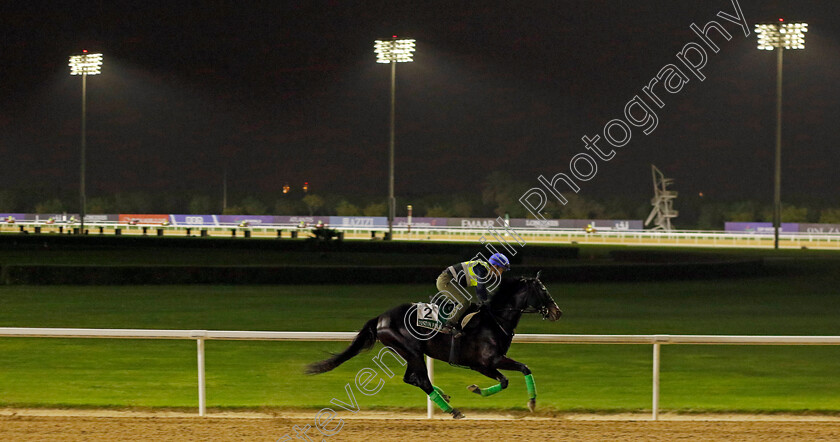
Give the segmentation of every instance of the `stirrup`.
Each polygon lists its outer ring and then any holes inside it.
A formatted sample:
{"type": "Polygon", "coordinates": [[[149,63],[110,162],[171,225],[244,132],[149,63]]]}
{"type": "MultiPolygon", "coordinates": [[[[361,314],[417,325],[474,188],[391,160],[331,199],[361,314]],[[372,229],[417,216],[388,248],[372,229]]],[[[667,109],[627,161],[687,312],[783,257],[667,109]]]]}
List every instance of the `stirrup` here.
{"type": "Polygon", "coordinates": [[[463,330],[455,324],[446,324],[448,325],[444,325],[441,329],[445,334],[449,334],[453,336],[453,338],[457,338],[463,335],[463,330]]]}

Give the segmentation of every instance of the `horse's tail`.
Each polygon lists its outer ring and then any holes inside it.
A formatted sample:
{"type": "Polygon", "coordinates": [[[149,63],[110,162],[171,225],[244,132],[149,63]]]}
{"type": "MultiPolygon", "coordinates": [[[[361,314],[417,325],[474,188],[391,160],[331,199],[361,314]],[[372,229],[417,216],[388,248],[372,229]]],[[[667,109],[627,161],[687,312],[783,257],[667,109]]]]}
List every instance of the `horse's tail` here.
{"type": "Polygon", "coordinates": [[[313,363],[307,366],[306,371],[307,374],[320,374],[334,369],[343,363],[357,355],[362,351],[372,348],[377,340],[377,329],[378,318],[373,318],[367,322],[359,332],[347,349],[325,360],[313,363]]]}

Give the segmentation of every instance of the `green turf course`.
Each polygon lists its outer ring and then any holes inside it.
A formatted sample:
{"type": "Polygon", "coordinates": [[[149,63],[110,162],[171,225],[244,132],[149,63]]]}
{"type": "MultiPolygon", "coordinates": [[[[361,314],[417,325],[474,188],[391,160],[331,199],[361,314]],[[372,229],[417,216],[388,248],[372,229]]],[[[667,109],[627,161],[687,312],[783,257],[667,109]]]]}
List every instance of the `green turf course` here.
{"type": "Polygon", "coordinates": [[[190,265],[303,265],[410,264],[418,264],[439,265],[452,259],[453,255],[439,254],[419,254],[415,255],[390,253],[341,253],[333,252],[260,250],[256,252],[251,249],[211,249],[181,248],[175,247],[164,249],[149,247],[135,247],[131,248],[104,248],[99,250],[60,248],[17,249],[5,250],[0,255],[0,264],[37,265],[190,265]]]}
{"type": "MultiPolygon", "coordinates": [[[[283,286],[235,287],[228,286],[0,287],[0,326],[260,330],[356,331],[367,319],[400,302],[424,299],[434,287],[430,285],[283,286]]],[[[519,333],[840,335],[837,265],[823,263],[827,272],[805,278],[792,276],[758,279],[626,284],[552,284],[548,286],[566,316],[554,324],[529,315],[520,325],[519,333]]],[[[0,338],[0,405],[76,406],[195,407],[197,403],[195,341],[0,338]]],[[[732,346],[662,346],[661,408],[686,411],[840,411],[840,347],[732,346]]],[[[317,408],[328,405],[332,397],[347,401],[343,388],[362,367],[374,367],[368,352],[331,372],[313,377],[300,374],[304,365],[342,348],[347,343],[206,342],[207,398],[209,407],[288,407],[317,408]]],[[[651,386],[651,345],[571,345],[515,344],[508,355],[531,366],[538,388],[538,407],[544,411],[583,410],[618,411],[650,409],[651,386]]],[[[468,393],[465,387],[475,382],[485,387],[496,383],[473,372],[436,363],[436,383],[452,396],[454,405],[466,410],[480,408],[524,409],[527,396],[522,375],[510,372],[511,388],[488,399],[468,393]]],[[[399,373],[376,396],[355,395],[362,409],[389,407],[423,408],[426,398],[418,389],[403,384],[399,373]]]]}

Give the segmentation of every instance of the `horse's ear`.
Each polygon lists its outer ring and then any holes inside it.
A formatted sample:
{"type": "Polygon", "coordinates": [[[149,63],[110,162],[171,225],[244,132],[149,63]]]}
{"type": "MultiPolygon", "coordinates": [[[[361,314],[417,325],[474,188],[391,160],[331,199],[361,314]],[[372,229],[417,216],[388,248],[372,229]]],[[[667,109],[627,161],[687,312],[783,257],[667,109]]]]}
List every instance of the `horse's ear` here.
{"type": "Polygon", "coordinates": [[[536,275],[535,279],[539,280],[541,274],[541,270],[539,270],[536,275]]]}

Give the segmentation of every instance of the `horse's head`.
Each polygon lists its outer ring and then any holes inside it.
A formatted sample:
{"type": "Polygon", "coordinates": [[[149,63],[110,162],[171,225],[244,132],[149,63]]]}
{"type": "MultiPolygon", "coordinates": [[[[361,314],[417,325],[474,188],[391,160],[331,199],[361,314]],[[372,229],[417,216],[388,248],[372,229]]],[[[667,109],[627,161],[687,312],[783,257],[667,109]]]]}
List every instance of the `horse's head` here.
{"type": "Polygon", "coordinates": [[[523,277],[521,280],[525,286],[527,295],[526,300],[527,307],[533,308],[543,316],[543,319],[548,319],[552,321],[556,321],[561,317],[562,313],[554,300],[539,278],[541,271],[533,278],[523,277]]]}

